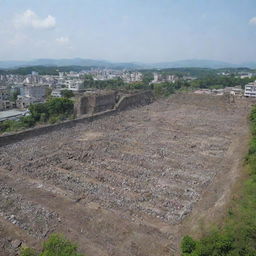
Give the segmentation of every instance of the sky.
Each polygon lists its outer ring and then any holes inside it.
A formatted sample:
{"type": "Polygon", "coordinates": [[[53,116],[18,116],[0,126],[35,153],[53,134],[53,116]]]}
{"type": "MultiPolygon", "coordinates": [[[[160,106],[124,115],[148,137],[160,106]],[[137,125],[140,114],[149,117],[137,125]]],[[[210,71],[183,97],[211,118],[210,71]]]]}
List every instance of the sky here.
{"type": "Polygon", "coordinates": [[[117,62],[143,62],[147,63],[172,61],[188,59],[208,59],[236,63],[256,61],[256,0],[42,0],[0,0],[0,61],[7,60],[29,60],[41,58],[80,58],[99,59],[117,62]]]}

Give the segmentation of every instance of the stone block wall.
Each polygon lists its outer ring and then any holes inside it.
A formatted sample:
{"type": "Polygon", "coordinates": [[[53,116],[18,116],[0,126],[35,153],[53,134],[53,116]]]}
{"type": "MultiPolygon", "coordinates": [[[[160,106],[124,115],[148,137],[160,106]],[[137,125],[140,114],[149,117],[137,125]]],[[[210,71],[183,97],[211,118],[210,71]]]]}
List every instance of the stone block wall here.
{"type": "MultiPolygon", "coordinates": [[[[115,114],[120,111],[133,107],[140,106],[152,103],[154,99],[153,93],[149,91],[145,91],[147,92],[143,92],[131,95],[128,95],[121,97],[117,104],[114,105],[113,109],[108,109],[104,111],[90,115],[85,115],[81,117],[74,120],[68,120],[61,123],[50,125],[46,125],[41,127],[37,127],[18,132],[13,133],[0,136],[0,147],[6,145],[20,141],[26,139],[44,134],[66,128],[74,127],[78,123],[82,123],[91,122],[97,119],[111,115],[115,114]]],[[[105,97],[99,100],[98,106],[111,106],[110,105],[106,105],[112,102],[113,98],[114,97],[110,96],[106,99],[105,97]]],[[[88,104],[84,98],[84,104],[88,104]]]]}

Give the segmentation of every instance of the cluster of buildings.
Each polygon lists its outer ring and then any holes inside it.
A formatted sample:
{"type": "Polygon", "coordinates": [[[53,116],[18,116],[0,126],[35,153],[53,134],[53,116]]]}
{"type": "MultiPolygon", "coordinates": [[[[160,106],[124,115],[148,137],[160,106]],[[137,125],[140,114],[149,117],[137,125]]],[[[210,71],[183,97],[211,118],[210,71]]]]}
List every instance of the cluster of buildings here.
{"type": "Polygon", "coordinates": [[[71,72],[67,74],[61,73],[57,76],[49,75],[40,75],[36,72],[32,72],[32,74],[27,75],[23,75],[9,74],[0,76],[0,111],[15,108],[22,109],[26,109],[30,104],[35,103],[44,102],[47,96],[47,91],[53,91],[59,88],[60,89],[66,88],[66,89],[78,91],[83,87],[83,78],[82,74],[75,73],[71,72]]]}
{"type": "Polygon", "coordinates": [[[155,72],[153,75],[154,77],[153,81],[150,82],[150,84],[156,84],[165,82],[169,82],[174,83],[180,79],[177,76],[173,75],[163,75],[155,72]]]}
{"type": "Polygon", "coordinates": [[[94,80],[102,80],[121,79],[126,83],[141,82],[143,78],[143,74],[141,72],[133,71],[120,70],[104,69],[92,69],[88,71],[83,72],[92,76],[94,80]]]}
{"type": "Polygon", "coordinates": [[[124,82],[129,83],[142,81],[143,75],[139,72],[122,70],[100,69],[93,69],[77,72],[72,71],[70,72],[61,72],[57,75],[40,75],[34,71],[28,75],[22,75],[12,74],[0,75],[0,111],[16,108],[21,109],[26,109],[32,103],[44,102],[49,91],[51,91],[51,96],[56,97],[61,97],[63,90],[70,90],[74,92],[77,92],[85,90],[84,85],[84,79],[85,75],[90,75],[93,80],[99,80],[122,79],[124,82]]]}
{"type": "MultiPolygon", "coordinates": [[[[136,71],[119,70],[105,69],[93,69],[77,72],[72,71],[70,72],[61,72],[57,75],[40,75],[34,71],[28,75],[22,75],[12,74],[0,75],[0,111],[15,109],[26,110],[30,104],[35,103],[44,102],[49,94],[54,97],[62,97],[62,90],[72,90],[75,94],[85,90],[84,83],[85,75],[89,75],[94,80],[102,80],[121,79],[126,83],[142,82],[143,78],[143,73],[136,71]]],[[[173,83],[177,82],[180,78],[176,75],[170,74],[165,74],[158,72],[153,72],[153,79],[149,84],[154,84],[166,82],[173,83]]],[[[243,94],[247,97],[256,97],[256,82],[245,85],[245,90],[241,92],[242,89],[237,88],[233,88],[234,94],[243,94]]],[[[228,89],[221,89],[217,90],[202,90],[196,92],[198,93],[214,93],[220,95],[224,93],[228,89]]],[[[255,74],[251,73],[242,72],[236,75],[242,78],[250,78],[255,74]]],[[[183,76],[182,80],[191,80],[196,79],[195,77],[183,76]]],[[[228,75],[227,73],[220,75],[228,75]]]]}
{"type": "Polygon", "coordinates": [[[150,83],[151,84],[157,84],[165,82],[172,83],[174,83],[181,79],[183,80],[190,81],[197,79],[196,77],[190,76],[185,76],[185,75],[181,77],[178,76],[173,74],[165,74],[154,72],[153,75],[154,78],[153,79],[150,83]]]}
{"type": "Polygon", "coordinates": [[[221,72],[217,74],[223,76],[228,76],[235,75],[235,78],[245,79],[246,78],[252,79],[251,78],[256,76],[256,73],[251,72],[247,72],[243,71],[235,73],[235,74],[231,72],[227,72],[228,71],[224,72],[221,72]]]}
{"type": "Polygon", "coordinates": [[[256,96],[256,81],[245,85],[244,91],[240,86],[230,87],[226,87],[222,89],[203,89],[197,90],[193,93],[200,94],[211,94],[220,95],[229,94],[238,96],[242,96],[255,98],[256,96]]]}
{"type": "Polygon", "coordinates": [[[234,95],[238,96],[242,96],[244,92],[244,91],[240,86],[236,86],[234,87],[227,87],[220,89],[200,89],[193,92],[196,94],[210,94],[220,96],[226,94],[234,95]]]}

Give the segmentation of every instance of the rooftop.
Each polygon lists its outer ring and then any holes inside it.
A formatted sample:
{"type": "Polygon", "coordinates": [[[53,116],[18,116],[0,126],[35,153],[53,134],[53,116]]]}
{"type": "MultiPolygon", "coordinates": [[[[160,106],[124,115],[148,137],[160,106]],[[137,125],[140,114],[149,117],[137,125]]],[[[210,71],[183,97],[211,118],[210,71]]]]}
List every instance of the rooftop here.
{"type": "Polygon", "coordinates": [[[11,109],[13,110],[1,111],[0,112],[0,121],[3,121],[10,118],[14,118],[18,116],[24,115],[27,111],[28,110],[21,110],[11,109]]]}

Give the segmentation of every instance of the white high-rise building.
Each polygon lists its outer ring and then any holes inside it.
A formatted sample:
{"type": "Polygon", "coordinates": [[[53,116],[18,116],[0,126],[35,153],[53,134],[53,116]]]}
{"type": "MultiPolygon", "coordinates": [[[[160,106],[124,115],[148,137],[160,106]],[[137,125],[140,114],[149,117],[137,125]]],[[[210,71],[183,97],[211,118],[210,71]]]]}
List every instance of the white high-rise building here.
{"type": "Polygon", "coordinates": [[[245,86],[244,96],[249,97],[256,97],[256,81],[252,83],[250,83],[246,85],[245,86]]]}

